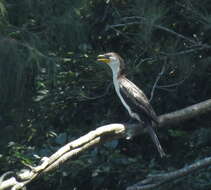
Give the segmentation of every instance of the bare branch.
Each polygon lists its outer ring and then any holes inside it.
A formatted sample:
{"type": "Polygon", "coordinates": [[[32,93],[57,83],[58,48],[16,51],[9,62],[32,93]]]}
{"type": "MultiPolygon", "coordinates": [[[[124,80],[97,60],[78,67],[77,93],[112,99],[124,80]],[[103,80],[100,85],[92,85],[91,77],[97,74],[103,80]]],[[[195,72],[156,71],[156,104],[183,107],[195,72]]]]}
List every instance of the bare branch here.
{"type": "Polygon", "coordinates": [[[189,38],[179,33],[175,32],[175,31],[163,26],[159,25],[154,25],[155,28],[165,31],[174,35],[178,37],[179,38],[183,39],[194,44],[198,43],[196,41],[189,38]]]}
{"type": "Polygon", "coordinates": [[[160,125],[161,127],[164,126],[172,124],[191,119],[191,118],[195,118],[195,117],[200,115],[211,111],[211,99],[209,99],[200,103],[196,104],[193,105],[180,110],[178,110],[174,112],[169,113],[159,116],[160,125]]]}
{"type": "Polygon", "coordinates": [[[87,99],[88,100],[93,100],[102,98],[106,96],[106,94],[107,96],[112,85],[112,81],[111,83],[109,83],[107,87],[106,88],[106,89],[103,94],[93,97],[89,97],[85,95],[81,94],[80,96],[83,98],[87,99]]]}
{"type": "Polygon", "coordinates": [[[164,63],[160,72],[157,76],[152,89],[151,91],[151,95],[149,101],[150,101],[150,103],[153,98],[155,89],[157,86],[158,82],[163,74],[164,74],[166,62],[166,61],[165,59],[165,63],[164,63]]]}
{"type": "Polygon", "coordinates": [[[181,51],[176,52],[172,53],[168,53],[162,52],[161,53],[166,56],[174,56],[183,55],[191,53],[202,50],[207,49],[211,49],[211,46],[203,45],[199,46],[195,48],[192,48],[181,51]]]}
{"type": "MultiPolygon", "coordinates": [[[[154,27],[161,30],[165,31],[174,35],[177,36],[177,37],[192,43],[194,44],[198,43],[198,42],[183,35],[176,32],[175,31],[163,26],[159,25],[153,25],[153,27],[154,27]]],[[[140,21],[135,21],[124,23],[111,25],[106,29],[112,28],[116,28],[120,27],[133,25],[138,24],[143,24],[143,22],[146,22],[146,19],[142,17],[136,17],[137,20],[138,18],[142,20],[140,21]]]]}
{"type": "MultiPolygon", "coordinates": [[[[169,56],[173,56],[182,55],[205,49],[211,49],[211,46],[207,44],[202,44],[201,42],[194,40],[179,33],[175,32],[175,31],[163,26],[154,24],[153,27],[167,32],[181,39],[185,40],[190,43],[194,44],[194,47],[190,48],[189,49],[174,53],[163,53],[164,55],[169,56]]],[[[144,17],[135,16],[131,17],[126,17],[121,20],[133,20],[126,23],[122,23],[118,24],[109,25],[106,30],[112,29],[115,30],[116,28],[133,25],[138,25],[142,24],[147,21],[146,20],[144,17]],[[136,21],[133,21],[134,20],[136,21]]]]}
{"type": "MultiPolygon", "coordinates": [[[[113,139],[118,138],[125,137],[127,125],[119,124],[112,124],[110,125],[106,125],[98,128],[79,138],[78,139],[67,144],[61,148],[51,156],[49,158],[45,157],[42,159],[42,163],[39,165],[35,167],[31,166],[27,166],[31,169],[26,169],[22,172],[16,174],[18,179],[14,177],[8,178],[10,179],[5,180],[0,183],[0,190],[7,189],[7,188],[20,189],[24,186],[29,183],[40,175],[52,170],[60,166],[58,165],[62,164],[69,159],[88,149],[92,147],[113,139]]],[[[2,178],[4,178],[5,174],[4,175],[3,173],[2,178]]]]}
{"type": "Polygon", "coordinates": [[[195,163],[178,170],[171,172],[152,175],[148,175],[147,178],[141,181],[134,185],[127,188],[127,190],[148,190],[153,189],[163,184],[168,182],[190,174],[202,168],[204,168],[210,165],[211,165],[211,157],[206,157],[208,158],[205,158],[196,162],[195,163]]]}
{"type": "Polygon", "coordinates": [[[171,88],[182,84],[189,76],[190,75],[187,76],[183,79],[175,83],[164,85],[157,85],[156,88],[161,88],[159,89],[167,88],[171,88]]]}
{"type": "Polygon", "coordinates": [[[172,92],[170,91],[174,91],[174,89],[173,88],[178,86],[184,83],[185,80],[189,78],[192,72],[191,70],[182,80],[176,82],[171,84],[161,85],[156,85],[156,87],[155,88],[164,90],[168,91],[172,92]]]}
{"type": "MultiPolygon", "coordinates": [[[[25,169],[13,176],[8,179],[5,179],[5,175],[6,177],[8,172],[7,172],[0,177],[1,181],[0,182],[0,190],[8,189],[9,188],[15,190],[21,189],[22,188],[33,180],[40,176],[42,174],[44,174],[56,168],[61,164],[75,156],[76,156],[84,151],[100,144],[114,139],[125,138],[129,139],[143,132],[144,126],[134,123],[136,124],[113,124],[102,126],[75,140],[67,144],[61,148],[56,152],[48,158],[46,157],[42,158],[42,163],[35,167],[28,165],[29,169],[25,169]]],[[[159,116],[160,126],[162,127],[166,125],[178,123],[178,122],[193,118],[198,115],[211,111],[211,99],[208,100],[177,111],[159,116]]],[[[8,173],[11,174],[11,172],[8,173]]]]}

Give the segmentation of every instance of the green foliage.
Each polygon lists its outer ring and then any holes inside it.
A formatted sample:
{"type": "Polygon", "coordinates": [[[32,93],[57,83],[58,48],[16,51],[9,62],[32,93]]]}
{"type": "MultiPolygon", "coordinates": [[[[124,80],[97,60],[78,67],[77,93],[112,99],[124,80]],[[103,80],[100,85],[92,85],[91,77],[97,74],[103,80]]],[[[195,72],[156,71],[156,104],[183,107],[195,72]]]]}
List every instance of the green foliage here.
{"type": "MultiPolygon", "coordinates": [[[[116,122],[127,122],[129,117],[114,92],[111,82],[110,70],[105,66],[96,63],[96,56],[100,53],[107,51],[116,51],[125,59],[128,77],[145,91],[149,96],[157,75],[165,64],[164,72],[157,85],[152,102],[158,114],[173,111],[209,98],[211,93],[210,60],[210,21],[211,5],[208,0],[202,1],[190,0],[186,1],[140,0],[115,0],[111,1],[93,0],[63,0],[59,1],[53,0],[40,1],[34,0],[24,0],[20,1],[10,0],[6,1],[0,0],[0,98],[0,122],[1,126],[0,143],[1,147],[0,158],[1,172],[23,168],[23,164],[36,164],[40,157],[50,155],[66,143],[101,125],[116,122]]],[[[148,136],[142,135],[130,141],[114,141],[89,151],[52,173],[41,178],[35,186],[28,189],[56,189],[124,189],[128,186],[144,178],[147,174],[177,169],[194,161],[210,154],[210,125],[209,116],[205,116],[179,124],[167,130],[158,130],[161,142],[169,156],[167,160],[160,160],[148,136]]],[[[181,189],[210,189],[210,170],[203,170],[186,178],[165,186],[166,189],[176,189],[180,185],[181,189]]]]}

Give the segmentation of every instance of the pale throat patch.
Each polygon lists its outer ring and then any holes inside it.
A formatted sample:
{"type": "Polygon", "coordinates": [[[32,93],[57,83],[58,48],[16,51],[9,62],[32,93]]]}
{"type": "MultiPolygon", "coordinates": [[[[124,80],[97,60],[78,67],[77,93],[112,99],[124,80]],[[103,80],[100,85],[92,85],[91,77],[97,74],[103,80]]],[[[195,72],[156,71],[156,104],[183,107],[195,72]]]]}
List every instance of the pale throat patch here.
{"type": "Polygon", "coordinates": [[[111,62],[109,63],[111,64],[108,64],[112,71],[113,77],[113,78],[116,77],[116,79],[118,75],[120,70],[120,63],[117,61],[113,61],[111,62]]]}

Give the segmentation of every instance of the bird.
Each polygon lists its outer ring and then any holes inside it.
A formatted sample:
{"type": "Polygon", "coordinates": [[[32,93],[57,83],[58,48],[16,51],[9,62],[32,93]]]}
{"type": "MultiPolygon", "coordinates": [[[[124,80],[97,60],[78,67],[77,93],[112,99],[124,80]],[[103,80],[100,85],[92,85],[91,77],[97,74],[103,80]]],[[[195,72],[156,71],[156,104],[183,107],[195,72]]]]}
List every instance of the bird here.
{"type": "Polygon", "coordinates": [[[97,56],[97,62],[105,63],[111,68],[113,77],[113,82],[115,90],[121,102],[128,112],[131,118],[135,119],[136,120],[141,124],[145,126],[153,141],[161,157],[161,158],[165,156],[165,153],[153,128],[153,125],[157,126],[159,125],[159,121],[157,116],[148,99],[141,89],[128,79],[126,78],[125,69],[125,64],[123,59],[121,56],[114,52],[108,52],[110,53],[101,54],[97,56]]]}

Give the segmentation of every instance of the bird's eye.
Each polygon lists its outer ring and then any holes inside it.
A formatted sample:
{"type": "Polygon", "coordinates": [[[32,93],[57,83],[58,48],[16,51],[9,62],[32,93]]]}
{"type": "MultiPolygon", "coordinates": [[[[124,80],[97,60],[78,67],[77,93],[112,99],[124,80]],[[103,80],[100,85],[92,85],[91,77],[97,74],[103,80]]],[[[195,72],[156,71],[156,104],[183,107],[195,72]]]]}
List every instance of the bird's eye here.
{"type": "Polygon", "coordinates": [[[115,61],[116,61],[116,57],[110,56],[109,59],[115,61]]]}

